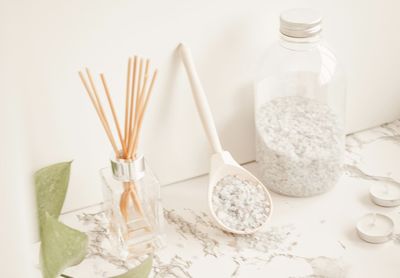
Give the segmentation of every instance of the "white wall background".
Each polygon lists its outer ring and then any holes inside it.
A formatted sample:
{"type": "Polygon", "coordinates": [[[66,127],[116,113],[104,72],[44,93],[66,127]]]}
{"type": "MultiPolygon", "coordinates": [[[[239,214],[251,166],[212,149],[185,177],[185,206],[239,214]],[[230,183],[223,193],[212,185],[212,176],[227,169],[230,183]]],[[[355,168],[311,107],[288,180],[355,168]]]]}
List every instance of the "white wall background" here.
{"type": "Polygon", "coordinates": [[[34,190],[29,169],[29,153],[27,149],[27,143],[28,139],[23,110],[24,88],[23,84],[25,69],[19,68],[20,62],[26,57],[24,53],[20,51],[24,41],[21,34],[25,27],[20,22],[12,20],[11,14],[24,14],[20,10],[18,5],[9,6],[0,0],[0,153],[1,157],[0,164],[0,218],[1,222],[0,251],[0,277],[38,277],[34,263],[35,259],[32,250],[32,242],[37,234],[36,226],[33,194],[34,190]]]}
{"type": "MultiPolygon", "coordinates": [[[[348,131],[356,131],[400,117],[400,81],[398,75],[400,63],[400,38],[398,34],[400,2],[393,0],[353,0],[305,0],[301,1],[277,0],[218,1],[212,0],[193,1],[183,0],[153,1],[69,0],[61,1],[47,0],[25,1],[7,1],[8,8],[0,11],[4,23],[0,28],[1,41],[0,50],[4,53],[11,53],[20,59],[0,62],[20,73],[20,80],[14,86],[24,88],[27,106],[32,167],[37,168],[59,161],[74,159],[70,188],[64,210],[69,210],[101,201],[101,188],[98,170],[107,165],[111,149],[79,80],[77,71],[87,65],[95,72],[106,72],[112,92],[122,104],[127,56],[135,53],[150,57],[161,72],[145,122],[141,149],[164,184],[202,174],[208,171],[209,148],[198,118],[187,81],[175,50],[178,42],[184,41],[191,46],[224,146],[241,162],[254,160],[251,83],[258,60],[271,42],[278,37],[278,17],[281,10],[293,7],[311,7],[320,11],[324,16],[324,33],[348,71],[348,131]]],[[[9,94],[13,91],[1,92],[9,94]]]]}

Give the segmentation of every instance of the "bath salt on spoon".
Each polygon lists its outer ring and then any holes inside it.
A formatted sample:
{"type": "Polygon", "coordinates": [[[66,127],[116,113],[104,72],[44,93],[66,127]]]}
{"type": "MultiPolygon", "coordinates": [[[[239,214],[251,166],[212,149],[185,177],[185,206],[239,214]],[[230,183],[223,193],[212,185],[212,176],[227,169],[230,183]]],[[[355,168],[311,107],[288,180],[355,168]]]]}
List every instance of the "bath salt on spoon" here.
{"type": "Polygon", "coordinates": [[[225,225],[235,230],[245,232],[260,228],[268,220],[270,212],[270,205],[269,200],[262,185],[239,177],[234,175],[228,175],[221,179],[214,188],[212,194],[212,209],[219,220],[225,225]]]}
{"type": "Polygon", "coordinates": [[[212,217],[221,229],[232,233],[241,234],[251,234],[262,228],[271,215],[272,207],[271,197],[263,184],[249,172],[237,163],[232,157],[229,152],[223,150],[218,135],[207,100],[196,71],[194,65],[189,49],[182,44],[179,44],[179,51],[188,76],[197,108],[204,128],[209,141],[213,149],[214,153],[211,158],[211,165],[208,195],[209,206],[212,217]]]}

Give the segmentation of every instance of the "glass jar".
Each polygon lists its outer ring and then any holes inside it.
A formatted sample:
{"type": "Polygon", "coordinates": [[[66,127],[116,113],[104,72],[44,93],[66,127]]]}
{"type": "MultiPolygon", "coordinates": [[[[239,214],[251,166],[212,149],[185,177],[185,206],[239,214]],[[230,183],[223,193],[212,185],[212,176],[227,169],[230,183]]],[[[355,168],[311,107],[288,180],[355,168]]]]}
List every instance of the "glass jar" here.
{"type": "Polygon", "coordinates": [[[344,150],[345,84],[344,74],[338,63],[334,54],[326,45],[321,38],[321,18],[316,12],[306,9],[296,9],[283,12],[280,17],[280,41],[274,44],[268,51],[263,61],[260,74],[255,83],[255,115],[256,137],[256,157],[261,181],[271,190],[284,195],[301,197],[315,195],[325,192],[334,186],[341,175],[344,150]]]}
{"type": "Polygon", "coordinates": [[[109,222],[109,229],[111,237],[112,249],[122,258],[135,258],[145,254],[151,253],[156,249],[164,245],[163,224],[163,213],[160,192],[160,184],[148,166],[143,156],[140,156],[133,160],[129,160],[114,158],[111,159],[111,167],[100,170],[103,181],[104,206],[109,222]]]}

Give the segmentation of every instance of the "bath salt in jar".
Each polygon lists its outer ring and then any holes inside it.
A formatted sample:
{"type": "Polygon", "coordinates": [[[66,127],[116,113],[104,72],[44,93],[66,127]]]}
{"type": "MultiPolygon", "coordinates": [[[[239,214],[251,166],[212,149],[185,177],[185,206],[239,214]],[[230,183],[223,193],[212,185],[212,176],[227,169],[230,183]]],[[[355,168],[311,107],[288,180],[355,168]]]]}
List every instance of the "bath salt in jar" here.
{"type": "Polygon", "coordinates": [[[332,51],[321,38],[321,16],[314,11],[306,9],[295,9],[283,12],[280,17],[280,40],[270,48],[263,59],[260,74],[255,83],[255,115],[256,137],[256,157],[261,181],[270,189],[278,193],[290,196],[302,197],[319,194],[327,191],[336,184],[341,175],[344,150],[345,82],[344,75],[332,51]]]}

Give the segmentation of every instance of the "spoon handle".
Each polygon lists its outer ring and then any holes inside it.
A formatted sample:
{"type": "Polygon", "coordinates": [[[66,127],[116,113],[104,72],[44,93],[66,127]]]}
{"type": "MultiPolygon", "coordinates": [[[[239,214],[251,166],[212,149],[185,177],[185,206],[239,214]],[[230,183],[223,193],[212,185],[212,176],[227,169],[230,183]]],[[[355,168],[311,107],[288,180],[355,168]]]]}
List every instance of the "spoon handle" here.
{"type": "Polygon", "coordinates": [[[195,101],[201,120],[209,141],[215,153],[221,153],[223,150],[218,135],[212,115],[208,102],[195,68],[191,54],[190,49],[181,43],[179,46],[179,52],[186,70],[188,77],[192,90],[195,101]]]}

